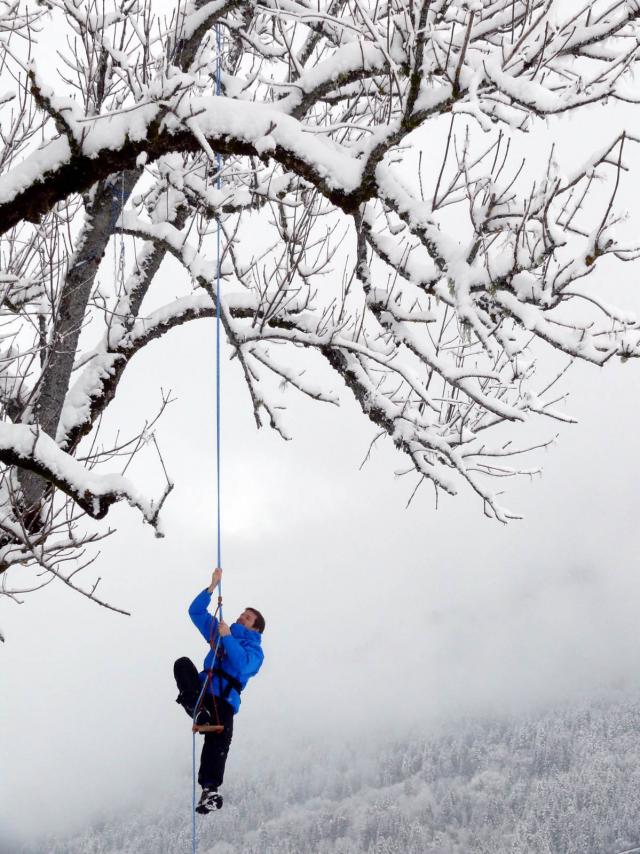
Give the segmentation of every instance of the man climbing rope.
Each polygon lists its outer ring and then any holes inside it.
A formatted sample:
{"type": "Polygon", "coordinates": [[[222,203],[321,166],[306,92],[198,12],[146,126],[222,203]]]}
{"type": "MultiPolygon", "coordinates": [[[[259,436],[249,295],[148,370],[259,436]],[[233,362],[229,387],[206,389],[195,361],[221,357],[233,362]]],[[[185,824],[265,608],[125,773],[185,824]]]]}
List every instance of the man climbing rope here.
{"type": "Polygon", "coordinates": [[[261,613],[254,608],[247,608],[231,626],[208,612],[211,598],[221,579],[222,570],[218,568],[212,574],[211,584],[194,599],[189,608],[189,616],[211,647],[204,660],[204,670],[199,674],[190,658],[179,658],[174,665],[174,673],[179,691],[177,702],[183,706],[196,725],[222,725],[222,731],[205,732],[198,779],[203,791],[196,809],[202,815],[221,808],[223,800],[218,790],[223,781],[224,771],[233,731],[233,719],[240,706],[240,694],[250,677],[256,675],[262,664],[264,656],[261,646],[261,636],[265,627],[265,621],[261,613]]]}

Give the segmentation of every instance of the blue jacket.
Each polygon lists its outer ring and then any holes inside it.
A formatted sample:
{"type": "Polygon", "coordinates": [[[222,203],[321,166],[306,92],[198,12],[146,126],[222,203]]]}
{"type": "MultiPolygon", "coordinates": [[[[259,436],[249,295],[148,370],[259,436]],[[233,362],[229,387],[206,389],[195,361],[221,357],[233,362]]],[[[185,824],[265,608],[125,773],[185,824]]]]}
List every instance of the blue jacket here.
{"type": "MultiPolygon", "coordinates": [[[[223,658],[216,665],[241,683],[243,689],[249,678],[257,674],[262,664],[264,656],[261,646],[261,634],[234,622],[230,627],[231,635],[220,637],[220,647],[224,652],[223,658]]],[[[199,674],[202,683],[207,677],[207,671],[216,666],[214,659],[214,650],[218,641],[218,621],[207,610],[212,597],[206,588],[194,599],[189,608],[189,616],[207,642],[214,644],[204,659],[204,671],[199,674]]],[[[212,678],[212,684],[209,690],[218,697],[222,696],[229,682],[223,677],[215,674],[212,678]]],[[[240,704],[240,695],[233,687],[228,694],[227,701],[234,709],[234,713],[238,711],[240,704]]]]}

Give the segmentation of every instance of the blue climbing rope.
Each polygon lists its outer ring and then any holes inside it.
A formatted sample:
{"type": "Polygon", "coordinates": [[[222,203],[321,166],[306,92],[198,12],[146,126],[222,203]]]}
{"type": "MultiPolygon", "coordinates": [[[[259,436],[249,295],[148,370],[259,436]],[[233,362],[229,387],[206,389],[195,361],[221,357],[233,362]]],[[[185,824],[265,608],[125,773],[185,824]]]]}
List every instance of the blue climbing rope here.
{"type": "MultiPolygon", "coordinates": [[[[220,370],[221,311],[220,282],[221,254],[220,250],[221,244],[221,232],[219,216],[217,220],[216,245],[216,436],[217,470],[217,566],[222,568],[221,541],[221,505],[220,472],[221,427],[220,420],[221,409],[220,400],[221,375],[220,370]]],[[[216,71],[216,96],[221,94],[220,66],[221,40],[219,27],[216,25],[216,42],[217,48],[216,71]]],[[[221,154],[216,152],[216,187],[219,191],[221,187],[221,154]]],[[[223,594],[220,580],[219,587],[219,595],[223,594]]]]}
{"type": "MultiPolygon", "coordinates": [[[[197,848],[196,815],[196,733],[194,730],[192,733],[192,854],[196,854],[197,848]]],[[[196,723],[196,718],[211,678],[211,671],[208,677],[203,680],[202,687],[195,706],[192,721],[194,727],[196,723]]],[[[214,663],[217,657],[220,644],[220,636],[219,633],[215,647],[213,659],[214,663]]],[[[217,611],[219,612],[219,619],[222,620],[222,609],[221,602],[219,602],[217,611]]]]}
{"type": "MultiPolygon", "coordinates": [[[[218,217],[216,237],[216,493],[217,515],[217,567],[222,567],[221,539],[221,417],[221,382],[220,359],[221,325],[220,275],[221,265],[220,259],[221,235],[220,221],[218,217]]],[[[196,808],[196,731],[192,732],[192,854],[197,854],[196,808]]],[[[221,94],[220,64],[221,40],[219,27],[217,24],[215,28],[217,55],[216,60],[216,96],[221,94]]],[[[194,727],[200,705],[212,675],[209,673],[209,678],[205,679],[194,710],[193,721],[194,727]]],[[[216,189],[221,189],[221,156],[219,151],[216,155],[216,189]]],[[[220,622],[223,618],[222,603],[222,584],[221,579],[218,584],[218,618],[220,622]]],[[[213,658],[215,664],[220,643],[219,632],[213,658]]]]}
{"type": "MultiPolygon", "coordinates": [[[[192,854],[196,854],[197,848],[196,819],[196,734],[194,730],[192,734],[192,854]]],[[[202,699],[209,681],[204,679],[201,691],[194,709],[193,724],[195,727],[195,721],[200,705],[202,699]]]]}

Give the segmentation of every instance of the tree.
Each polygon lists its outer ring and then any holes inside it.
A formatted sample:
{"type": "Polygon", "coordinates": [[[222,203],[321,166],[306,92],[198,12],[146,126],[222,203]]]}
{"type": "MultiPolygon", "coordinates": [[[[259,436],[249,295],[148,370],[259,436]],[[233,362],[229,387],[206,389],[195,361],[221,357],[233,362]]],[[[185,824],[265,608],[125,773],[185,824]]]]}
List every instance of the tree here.
{"type": "Polygon", "coordinates": [[[101,444],[99,424],[137,352],[180,325],[214,315],[219,289],[221,321],[229,348],[241,366],[258,427],[265,420],[286,438],[280,395],[287,385],[319,401],[338,403],[330,385],[337,375],[374,426],[407,456],[407,471],[453,495],[464,481],[479,495],[487,513],[504,522],[513,516],[494,493],[494,479],[531,471],[511,459],[550,440],[512,446],[517,425],[533,415],[571,420],[553,405],[557,377],[542,382],[535,373],[536,359],[545,349],[598,365],[639,355],[638,322],[592,292],[603,262],[636,260],[639,249],[616,236],[616,196],[634,139],[624,132],[569,175],[560,174],[551,149],[542,173],[531,179],[518,146],[545,118],[609,102],[638,100],[632,81],[638,55],[640,3],[594,1],[577,10],[554,0],[463,2],[388,0],[215,0],[180,3],[167,20],[145,1],[49,0],[39,6],[2,0],[2,151],[0,185],[2,284],[0,566],[3,593],[17,596],[25,566],[36,566],[98,601],[95,590],[76,583],[87,546],[101,536],[88,523],[105,516],[115,501],[126,500],[154,527],[168,492],[150,501],[126,478],[108,472],[116,456],[136,454],[150,436],[148,427],[123,441],[101,444]],[[184,269],[184,295],[155,309],[158,271],[170,256],[184,269]],[[55,34],[59,48],[57,74],[38,59],[46,34],[55,34]],[[109,286],[109,246],[118,258],[109,286]],[[220,262],[216,263],[216,229],[220,229],[220,262]]]}

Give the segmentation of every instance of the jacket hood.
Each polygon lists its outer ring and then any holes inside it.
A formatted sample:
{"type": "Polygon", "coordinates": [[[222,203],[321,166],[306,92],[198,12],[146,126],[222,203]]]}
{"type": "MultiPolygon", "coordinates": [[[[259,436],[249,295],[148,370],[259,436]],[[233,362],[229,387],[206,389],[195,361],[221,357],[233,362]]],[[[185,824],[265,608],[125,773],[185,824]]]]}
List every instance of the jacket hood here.
{"type": "Polygon", "coordinates": [[[238,623],[234,623],[230,625],[230,630],[233,637],[241,639],[246,643],[250,643],[253,647],[261,648],[262,635],[256,631],[245,627],[238,623]]]}

